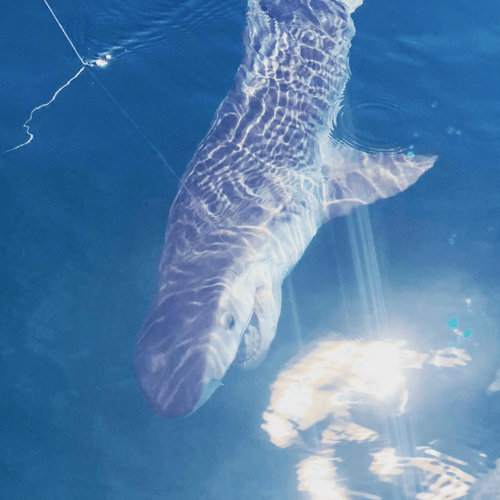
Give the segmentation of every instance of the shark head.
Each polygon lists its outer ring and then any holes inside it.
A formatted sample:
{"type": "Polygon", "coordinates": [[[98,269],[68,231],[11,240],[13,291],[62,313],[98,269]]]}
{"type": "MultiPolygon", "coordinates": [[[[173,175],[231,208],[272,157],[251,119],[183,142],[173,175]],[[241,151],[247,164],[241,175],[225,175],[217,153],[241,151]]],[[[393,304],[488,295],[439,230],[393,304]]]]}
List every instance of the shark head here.
{"type": "MultiPolygon", "coordinates": [[[[280,285],[270,280],[264,268],[254,265],[239,273],[229,270],[217,272],[217,265],[207,265],[197,273],[191,273],[192,278],[184,280],[182,288],[176,287],[168,276],[180,268],[176,265],[166,272],[153,301],[149,315],[137,340],[134,353],[134,371],[142,393],[152,410],[159,415],[169,417],[180,417],[188,415],[204,404],[221,384],[222,379],[233,362],[245,369],[255,368],[264,359],[275,335],[280,309],[280,285]]],[[[186,279],[186,271],[181,273],[186,279]]]]}

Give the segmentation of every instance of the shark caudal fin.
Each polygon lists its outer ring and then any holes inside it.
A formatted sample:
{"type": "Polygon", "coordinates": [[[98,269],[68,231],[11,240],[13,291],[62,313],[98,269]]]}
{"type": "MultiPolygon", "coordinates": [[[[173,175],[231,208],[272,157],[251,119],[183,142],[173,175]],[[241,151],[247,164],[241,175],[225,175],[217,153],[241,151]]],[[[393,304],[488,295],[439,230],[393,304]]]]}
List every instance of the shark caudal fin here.
{"type": "Polygon", "coordinates": [[[369,154],[344,145],[333,145],[327,139],[320,145],[320,150],[323,173],[325,181],[323,195],[324,205],[328,219],[345,215],[357,206],[370,204],[379,199],[387,198],[403,191],[416,182],[420,176],[433,166],[438,156],[419,156],[408,154],[369,154]]]}

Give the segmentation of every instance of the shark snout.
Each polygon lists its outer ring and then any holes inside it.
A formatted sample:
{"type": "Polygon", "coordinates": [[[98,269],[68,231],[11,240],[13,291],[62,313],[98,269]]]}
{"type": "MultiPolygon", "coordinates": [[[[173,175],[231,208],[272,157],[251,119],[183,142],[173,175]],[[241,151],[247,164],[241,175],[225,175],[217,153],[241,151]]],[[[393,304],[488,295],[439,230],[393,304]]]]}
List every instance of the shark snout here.
{"type": "Polygon", "coordinates": [[[173,359],[172,352],[162,353],[156,353],[146,350],[136,349],[134,357],[134,372],[141,391],[149,406],[157,415],[173,418],[186,416],[195,410],[205,390],[203,382],[205,369],[203,356],[195,353],[186,357],[184,360],[179,359],[173,359]]]}
{"type": "Polygon", "coordinates": [[[159,319],[154,320],[149,318],[135,346],[133,366],[135,375],[140,389],[150,408],[158,415],[171,418],[187,416],[204,404],[221,384],[221,380],[230,364],[215,347],[198,335],[176,338],[170,327],[175,323],[159,319]]]}

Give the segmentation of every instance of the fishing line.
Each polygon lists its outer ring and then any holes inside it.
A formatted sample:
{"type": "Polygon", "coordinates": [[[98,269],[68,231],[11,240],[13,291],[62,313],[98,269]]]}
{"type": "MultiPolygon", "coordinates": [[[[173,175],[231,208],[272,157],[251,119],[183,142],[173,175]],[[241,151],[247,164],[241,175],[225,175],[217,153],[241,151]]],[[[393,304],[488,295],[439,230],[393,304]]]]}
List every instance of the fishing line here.
{"type": "Polygon", "coordinates": [[[66,32],[52,9],[48,3],[47,0],[43,0],[52,15],[54,19],[65,36],[70,45],[79,59],[82,65],[85,66],[90,66],[90,64],[86,62],[82,58],[66,32]]]}
{"type": "Polygon", "coordinates": [[[30,113],[29,117],[23,125],[29,137],[27,141],[14,147],[7,150],[3,151],[0,155],[3,155],[7,153],[18,149],[29,144],[33,139],[35,135],[30,132],[30,128],[28,124],[32,119],[35,112],[42,108],[47,107],[54,101],[59,93],[73,81],[82,73],[86,66],[84,66],[70,79],[62,86],[58,89],[50,100],[46,103],[40,105],[32,109],[30,113]]]}
{"type": "MultiPolygon", "coordinates": [[[[95,66],[106,66],[108,62],[100,59],[92,62],[85,61],[78,51],[53,10],[47,0],[43,0],[49,11],[75,53],[82,66],[78,72],[62,86],[57,90],[50,101],[36,107],[32,110],[28,119],[23,126],[26,128],[29,138],[26,142],[0,153],[2,155],[20,148],[28,144],[32,141],[34,136],[29,130],[28,123],[32,120],[34,112],[44,107],[48,106],[54,101],[58,94],[79,76],[83,72],[86,67],[91,68],[95,66]]],[[[140,135],[151,149],[158,155],[164,165],[174,176],[180,185],[179,191],[182,186],[195,202],[194,205],[196,211],[203,217],[206,215],[203,205],[186,186],[185,183],[170,166],[160,151],[147,136],[145,132],[131,117],[101,82],[91,70],[90,75],[94,80],[103,90],[110,99],[121,112],[126,119],[140,135]]],[[[223,244],[227,244],[214,222],[208,216],[208,222],[213,228],[223,244]]],[[[227,246],[232,254],[233,252],[230,245],[227,246]]]]}
{"type": "MultiPolygon", "coordinates": [[[[53,10],[47,0],[43,0],[49,11],[68,42],[82,65],[82,68],[69,80],[57,90],[50,101],[36,107],[32,110],[28,119],[23,125],[29,135],[29,139],[24,143],[9,149],[0,154],[4,154],[22,147],[30,143],[34,136],[29,130],[28,124],[32,119],[35,112],[44,107],[48,106],[54,101],[58,94],[79,76],[84,70],[87,67],[91,68],[96,65],[100,66],[104,66],[108,63],[100,60],[91,62],[85,61],[78,51],[53,10]]],[[[165,166],[174,176],[180,182],[180,178],[176,173],[169,165],[161,153],[148,138],[145,133],[133,120],[125,110],[116,100],[94,74],[90,72],[91,77],[95,80],[121,112],[146,142],[157,154],[165,166]]]]}

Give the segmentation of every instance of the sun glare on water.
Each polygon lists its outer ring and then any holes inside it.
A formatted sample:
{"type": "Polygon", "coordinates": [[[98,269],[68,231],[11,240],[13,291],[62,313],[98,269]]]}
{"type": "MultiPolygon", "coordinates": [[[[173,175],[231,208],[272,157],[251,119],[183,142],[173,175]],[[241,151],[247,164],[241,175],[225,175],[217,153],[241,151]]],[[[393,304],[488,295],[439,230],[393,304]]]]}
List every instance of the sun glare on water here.
{"type": "Polygon", "coordinates": [[[385,343],[377,343],[365,346],[362,350],[359,362],[355,363],[353,368],[359,377],[360,391],[371,394],[380,400],[382,400],[394,395],[397,390],[404,382],[400,361],[400,353],[397,345],[385,343]]]}
{"type": "MultiPolygon", "coordinates": [[[[429,447],[416,447],[413,451],[388,447],[384,435],[376,428],[379,418],[394,419],[404,416],[410,395],[403,372],[409,369],[421,369],[425,364],[448,369],[466,365],[470,358],[464,350],[455,349],[452,356],[448,349],[422,353],[404,348],[404,342],[376,341],[364,342],[341,339],[337,336],[320,342],[281,372],[272,386],[270,403],[264,415],[262,427],[276,446],[283,448],[304,444],[309,451],[305,431],[320,423],[322,431],[318,434],[314,450],[297,464],[297,476],[300,490],[309,492],[313,500],[348,500],[359,494],[349,490],[345,467],[339,470],[336,464],[344,462],[338,454],[346,452],[346,446],[364,446],[372,461],[365,472],[382,482],[392,482],[416,470],[422,490],[415,498],[422,500],[432,491],[434,500],[452,500],[460,498],[467,492],[475,479],[461,470],[453,470],[455,481],[449,479],[451,457],[443,455],[429,447]],[[370,411],[370,407],[377,408],[378,417],[370,428],[356,423],[353,408],[370,411]],[[430,453],[436,458],[429,460],[430,453]]],[[[363,491],[362,498],[380,498],[363,491]]]]}

